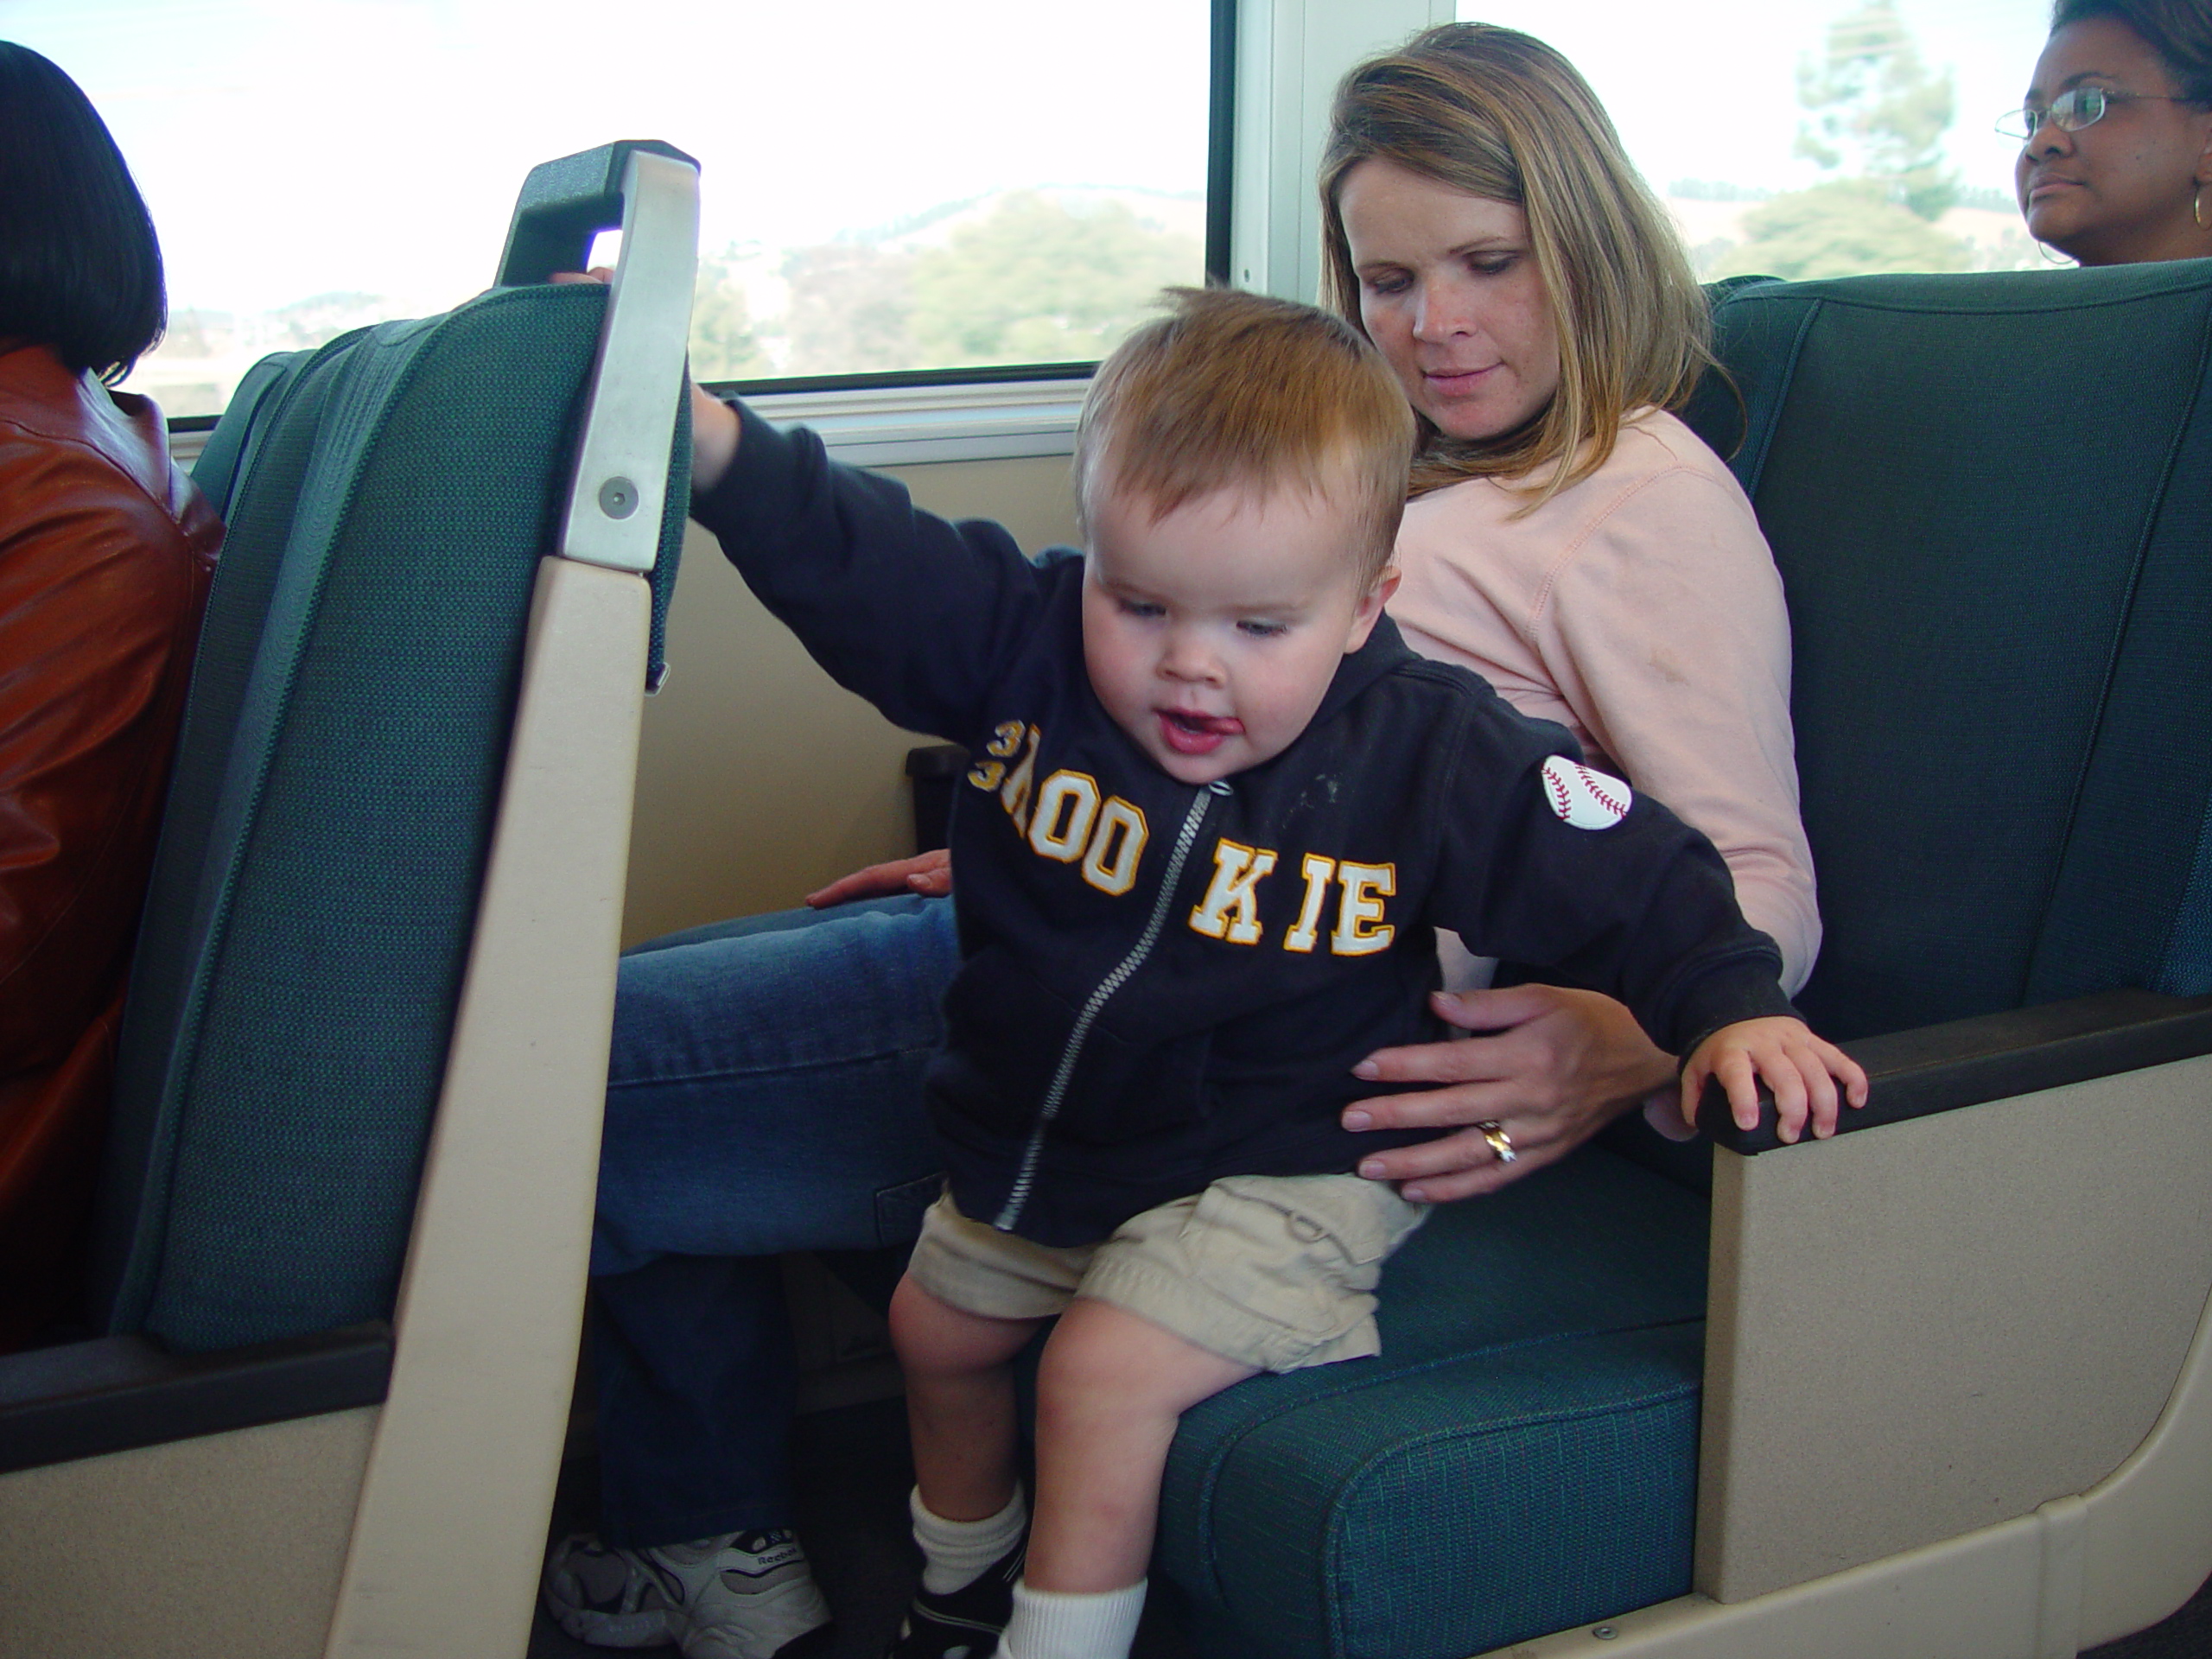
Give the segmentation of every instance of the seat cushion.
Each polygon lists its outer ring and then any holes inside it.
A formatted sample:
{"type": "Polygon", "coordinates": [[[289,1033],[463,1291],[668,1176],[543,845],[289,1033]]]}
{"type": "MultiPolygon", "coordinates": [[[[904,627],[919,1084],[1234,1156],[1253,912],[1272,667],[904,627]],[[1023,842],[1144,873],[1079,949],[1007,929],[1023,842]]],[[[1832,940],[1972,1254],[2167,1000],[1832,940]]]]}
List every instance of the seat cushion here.
{"type": "Polygon", "coordinates": [[[1796,645],[1793,707],[1805,823],[1819,877],[1826,939],[1799,1007],[1827,1035],[1847,1039],[2132,984],[2183,995],[2212,989],[2212,260],[2072,271],[1866,278],[1741,287],[1716,308],[1716,334],[1730,384],[1711,378],[1688,414],[1745,481],[1785,582],[1796,645]]]}
{"type": "MultiPolygon", "coordinates": [[[[441,1090],[499,798],[538,563],[556,544],[607,291],[577,285],[497,289],[439,319],[378,325],[283,366],[255,409],[240,406],[228,544],[209,603],[122,1036],[99,1249],[98,1306],[109,1329],[151,1334],[181,1352],[230,1348],[389,1316],[403,1266],[429,1125],[441,1090]]],[[[677,470],[664,539],[680,535],[684,472],[677,470]]]]}
{"type": "Polygon", "coordinates": [[[1690,1582],[1708,1217],[1701,1198],[1668,1179],[1593,1147],[1494,1195],[1445,1207],[1389,1266],[1382,1289],[1382,1356],[1248,1382],[1186,1414],[1166,1477],[1157,1567],[1187,1599],[1203,1652],[1259,1659],[1452,1659],[1686,1592],[1690,1582]]]}

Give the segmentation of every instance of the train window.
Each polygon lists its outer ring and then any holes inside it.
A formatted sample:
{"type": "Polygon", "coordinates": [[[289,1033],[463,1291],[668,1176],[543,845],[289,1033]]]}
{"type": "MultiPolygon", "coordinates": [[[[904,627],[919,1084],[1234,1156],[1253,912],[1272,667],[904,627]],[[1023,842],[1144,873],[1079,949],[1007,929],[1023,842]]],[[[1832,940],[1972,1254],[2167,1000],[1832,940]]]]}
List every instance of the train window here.
{"type": "Polygon", "coordinates": [[[1991,130],[1999,113],[2018,105],[2048,29],[2049,0],[1814,0],[1777,8],[1766,0],[1698,0],[1668,7],[1637,0],[1459,0],[1459,16],[1524,29],[1559,48],[1583,71],[1614,118],[1630,153],[1681,222],[1701,277],[1752,272],[1798,278],[1890,271],[2011,269],[2040,263],[2012,198],[2012,165],[2019,146],[1991,130]]]}
{"type": "Polygon", "coordinates": [[[143,188],[163,241],[172,308],[169,336],[129,381],[176,417],[218,411],[248,365],[269,351],[315,345],[363,323],[447,309],[492,276],[515,190],[531,164],[620,137],[663,137],[703,162],[702,259],[691,348],[702,380],[1094,360],[1137,321],[1160,285],[1203,280],[1209,127],[1209,0],[1122,0],[1109,10],[1029,0],[856,0],[812,9],[754,0],[11,0],[4,32],[60,63],[102,111],[143,188]]]}

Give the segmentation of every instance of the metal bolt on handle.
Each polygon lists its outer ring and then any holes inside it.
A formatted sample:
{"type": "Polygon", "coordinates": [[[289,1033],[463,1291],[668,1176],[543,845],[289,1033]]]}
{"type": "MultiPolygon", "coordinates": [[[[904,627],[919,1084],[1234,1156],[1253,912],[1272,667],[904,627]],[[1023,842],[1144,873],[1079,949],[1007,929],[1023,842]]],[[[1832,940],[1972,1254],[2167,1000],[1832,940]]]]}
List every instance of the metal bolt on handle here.
{"type": "Polygon", "coordinates": [[[637,508],[639,499],[637,486],[630,479],[620,475],[606,480],[598,492],[598,503],[602,512],[610,518],[620,520],[629,517],[637,508]]]}

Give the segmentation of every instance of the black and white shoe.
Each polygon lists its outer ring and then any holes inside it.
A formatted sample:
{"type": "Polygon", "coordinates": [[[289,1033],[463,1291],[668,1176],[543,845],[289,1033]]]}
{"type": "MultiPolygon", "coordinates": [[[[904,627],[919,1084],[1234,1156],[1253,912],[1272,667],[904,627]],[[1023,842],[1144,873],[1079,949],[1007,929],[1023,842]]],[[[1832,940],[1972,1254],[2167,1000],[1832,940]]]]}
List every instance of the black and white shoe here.
{"type": "Polygon", "coordinates": [[[687,1659],[798,1659],[827,1645],[833,1636],[830,1613],[794,1535],[788,1529],[728,1535],[691,1545],[629,1550],[610,1548],[588,1534],[572,1536],[556,1547],[547,1564],[543,1589],[548,1610],[568,1635],[593,1646],[632,1649],[675,1644],[687,1659]]]}
{"type": "Polygon", "coordinates": [[[1027,1541],[1026,1537],[975,1580],[957,1591],[939,1594],[918,1588],[895,1639],[886,1650],[885,1659],[988,1659],[997,1649],[998,1639],[1011,1618],[1014,1586],[1022,1574],[1027,1541]]]}

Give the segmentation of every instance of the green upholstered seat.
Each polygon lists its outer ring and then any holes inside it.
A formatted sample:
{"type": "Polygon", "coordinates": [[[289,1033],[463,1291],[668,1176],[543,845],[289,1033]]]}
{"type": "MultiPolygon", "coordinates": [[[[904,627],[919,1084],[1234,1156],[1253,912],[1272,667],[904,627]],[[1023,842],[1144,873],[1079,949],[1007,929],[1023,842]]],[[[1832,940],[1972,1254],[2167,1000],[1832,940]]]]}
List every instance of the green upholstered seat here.
{"type": "Polygon", "coordinates": [[[2212,336],[2212,260],[2095,270],[1857,279],[1738,289],[1716,310],[1719,344],[1744,404],[1707,385],[1691,416],[1745,481],[1783,573],[1794,623],[1797,753],[1827,935],[1802,1002],[1809,1017],[1843,1038],[1968,1016],[2129,984],[2181,995],[2212,990],[2212,837],[2206,833],[2212,744],[2212,409],[2204,395],[2212,336]]]}
{"type": "MultiPolygon", "coordinates": [[[[1689,416],[1747,484],[1783,572],[1795,628],[1797,753],[1827,937],[1803,1005],[1818,1025],[1847,1038],[2127,985],[2189,995],[2212,986],[2212,262],[2115,270],[1752,284],[1716,293],[1719,352],[1734,387],[1708,376],[1689,416]]],[[[1157,1569],[1192,1605],[1207,1653],[1271,1659],[1457,1659],[1689,1590],[1707,1235],[1701,1200],[1636,1141],[1641,1125],[1613,1136],[1639,1163],[1594,1148],[1498,1194],[1444,1209],[1384,1274],[1382,1358],[1243,1384],[1187,1415],[1170,1463],[1157,1569]]]]}
{"type": "Polygon", "coordinates": [[[1484,1201],[1443,1208],[1390,1265],[1381,1357],[1255,1380],[1210,1400],[1186,1416],[1165,1481],[1161,1545],[1209,1659],[1335,1655],[1452,1659],[1681,1592],[1688,1585],[1705,1291],[1706,1206],[1695,1193],[1594,1147],[1484,1201]]]}
{"type": "MultiPolygon", "coordinates": [[[[295,359],[238,407],[215,445],[232,529],[209,605],[124,1033],[101,1246],[109,1328],[147,1332],[184,1351],[226,1348],[389,1316],[404,1251],[429,1121],[438,1097],[500,783],[533,585],[541,557],[554,550],[607,292],[594,286],[498,289],[443,317],[365,329],[295,359]]],[[[674,572],[689,452],[679,441],[660,567],[664,584],[674,572]]]]}

